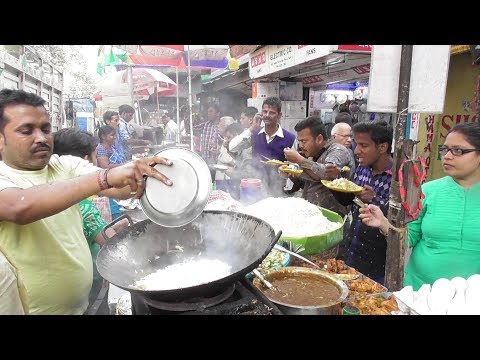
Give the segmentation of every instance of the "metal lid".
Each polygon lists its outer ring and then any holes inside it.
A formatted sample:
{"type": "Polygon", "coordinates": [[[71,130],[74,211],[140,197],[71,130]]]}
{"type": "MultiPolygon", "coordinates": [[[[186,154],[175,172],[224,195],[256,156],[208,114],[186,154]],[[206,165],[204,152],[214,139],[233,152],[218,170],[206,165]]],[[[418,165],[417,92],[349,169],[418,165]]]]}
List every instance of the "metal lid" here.
{"type": "Polygon", "coordinates": [[[156,165],[155,168],[172,180],[173,186],[168,186],[152,177],[147,177],[145,191],[140,200],[141,207],[147,217],[154,222],[160,225],[168,227],[179,227],[191,222],[201,214],[207,203],[209,194],[211,189],[211,176],[209,168],[205,161],[197,154],[188,149],[177,147],[169,147],[154,154],[172,160],[173,166],[156,165]]]}

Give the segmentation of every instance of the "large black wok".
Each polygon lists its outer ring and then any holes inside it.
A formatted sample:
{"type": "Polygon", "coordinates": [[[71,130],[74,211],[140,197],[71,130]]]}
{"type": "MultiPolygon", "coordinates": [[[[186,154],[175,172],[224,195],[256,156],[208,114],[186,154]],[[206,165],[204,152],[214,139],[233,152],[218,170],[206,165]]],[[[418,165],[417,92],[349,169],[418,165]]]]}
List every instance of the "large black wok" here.
{"type": "MultiPolygon", "coordinates": [[[[249,215],[226,211],[205,211],[191,223],[182,227],[168,228],[155,224],[150,219],[133,224],[114,236],[101,248],[96,261],[97,268],[101,276],[109,282],[127,291],[140,293],[150,299],[162,301],[178,301],[201,297],[210,297],[216,295],[235,281],[242,278],[249,272],[258,266],[271,250],[281,235],[281,231],[276,236],[273,228],[265,221],[249,215]],[[136,281],[151,273],[170,265],[192,258],[197,259],[217,259],[231,266],[230,275],[211,282],[189,287],[166,290],[142,290],[133,286],[136,281]]],[[[107,226],[108,228],[123,217],[121,217],[107,226]]]]}

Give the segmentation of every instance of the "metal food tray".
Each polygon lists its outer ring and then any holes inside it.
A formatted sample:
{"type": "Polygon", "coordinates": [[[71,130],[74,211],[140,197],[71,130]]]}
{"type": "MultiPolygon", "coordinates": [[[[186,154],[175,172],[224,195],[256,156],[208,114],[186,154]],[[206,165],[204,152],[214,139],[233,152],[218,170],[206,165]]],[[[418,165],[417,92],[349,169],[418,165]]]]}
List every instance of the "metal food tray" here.
{"type": "MultiPolygon", "coordinates": [[[[369,297],[381,297],[386,300],[388,300],[392,295],[394,298],[397,303],[398,308],[401,309],[401,305],[402,303],[396,298],[392,292],[387,291],[380,293],[368,293],[362,296],[369,297]]],[[[354,300],[357,298],[355,297],[351,297],[350,299],[348,296],[342,304],[344,305],[348,303],[350,302],[348,301],[354,300]]],[[[396,312],[391,312],[391,315],[398,315],[398,313],[396,312]]],[[[409,314],[411,313],[406,313],[409,314]]]]}
{"type": "Polygon", "coordinates": [[[400,299],[393,294],[394,297],[400,310],[401,311],[405,314],[408,315],[422,315],[413,308],[405,303],[400,299]]]}

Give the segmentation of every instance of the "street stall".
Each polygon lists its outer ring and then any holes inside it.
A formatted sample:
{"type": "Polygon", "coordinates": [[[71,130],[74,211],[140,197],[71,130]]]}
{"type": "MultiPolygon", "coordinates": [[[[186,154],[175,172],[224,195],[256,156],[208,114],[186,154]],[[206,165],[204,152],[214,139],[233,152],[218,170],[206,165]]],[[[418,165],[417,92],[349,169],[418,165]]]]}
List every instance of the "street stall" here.
{"type": "MultiPolygon", "coordinates": [[[[135,313],[152,313],[152,304],[166,303],[161,310],[185,314],[240,314],[225,305],[235,303],[237,310],[253,297],[259,302],[275,310],[269,314],[348,314],[371,315],[455,314],[480,313],[476,305],[480,304],[479,275],[473,275],[467,278],[440,279],[415,291],[410,287],[402,287],[403,264],[405,249],[405,231],[395,232],[390,230],[389,240],[396,248],[389,247],[387,254],[387,280],[384,286],[338,259],[322,259],[318,253],[329,249],[341,242],[345,218],[295,197],[283,198],[257,198],[254,204],[242,204],[221,191],[209,192],[209,199],[201,217],[191,223],[203,228],[202,219],[218,212],[230,219],[247,217],[259,220],[271,227],[278,236],[272,239],[262,252],[239,268],[239,276],[221,286],[222,292],[216,286],[212,293],[193,293],[192,297],[205,297],[194,306],[189,306],[191,296],[177,298],[178,293],[167,299],[158,299],[142,296],[142,301],[151,307],[142,311],[137,299],[132,296],[132,302],[137,302],[135,313]],[[325,303],[314,302],[324,287],[330,296],[325,303]],[[293,284],[309,284],[300,288],[317,289],[304,293],[293,284]],[[279,292],[283,298],[293,295],[290,303],[278,298],[279,292]],[[243,299],[241,292],[250,294],[243,299]],[[289,254],[288,259],[279,253],[289,254]]],[[[425,181],[427,164],[420,158],[412,157],[409,151],[414,142],[405,138],[407,98],[408,94],[398,94],[395,110],[390,113],[388,109],[379,107],[378,113],[391,114],[391,121],[397,126],[393,154],[395,160],[394,173],[389,219],[396,225],[391,228],[404,230],[405,218],[418,216],[417,208],[408,210],[408,206],[418,193],[413,192],[405,199],[405,188],[410,192],[413,184],[418,188],[425,181]]],[[[329,100],[326,93],[318,95],[316,100],[333,106],[356,102],[350,111],[358,114],[360,121],[361,113],[366,114],[370,89],[358,84],[350,99],[341,93],[335,94],[329,100]]],[[[344,185],[344,192],[358,193],[358,188],[352,188],[338,181],[326,184],[336,191],[344,185]]],[[[250,239],[245,239],[240,243],[247,251],[252,240],[257,238],[256,232],[250,232],[250,239]]],[[[134,294],[138,291],[115,279],[114,283],[134,294]]],[[[224,222],[224,233],[230,236],[232,232],[231,222],[224,222]]],[[[377,90],[373,91],[372,112],[378,105],[376,94],[382,93],[377,90]]],[[[238,250],[238,254],[243,254],[245,250],[238,250]]],[[[415,117],[411,115],[409,121],[413,121],[415,117]]],[[[438,109],[438,101],[434,104],[438,109]]]]}

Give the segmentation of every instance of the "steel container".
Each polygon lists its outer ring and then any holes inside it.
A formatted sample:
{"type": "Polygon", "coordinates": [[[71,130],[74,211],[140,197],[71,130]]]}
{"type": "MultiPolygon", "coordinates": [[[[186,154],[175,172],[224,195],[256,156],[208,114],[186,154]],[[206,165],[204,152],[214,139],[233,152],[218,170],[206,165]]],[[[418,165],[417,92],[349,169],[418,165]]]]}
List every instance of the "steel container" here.
{"type": "MultiPolygon", "coordinates": [[[[314,306],[307,306],[293,305],[275,300],[265,294],[284,314],[293,315],[337,315],[341,314],[341,303],[347,298],[349,291],[347,285],[342,281],[323,271],[309,268],[297,267],[285,267],[269,271],[265,276],[268,281],[272,282],[274,278],[280,275],[287,276],[290,274],[308,274],[317,277],[334,285],[339,290],[340,294],[337,300],[322,305],[314,306]]],[[[260,290],[266,290],[266,287],[258,279],[254,279],[253,282],[260,290]]]]}

